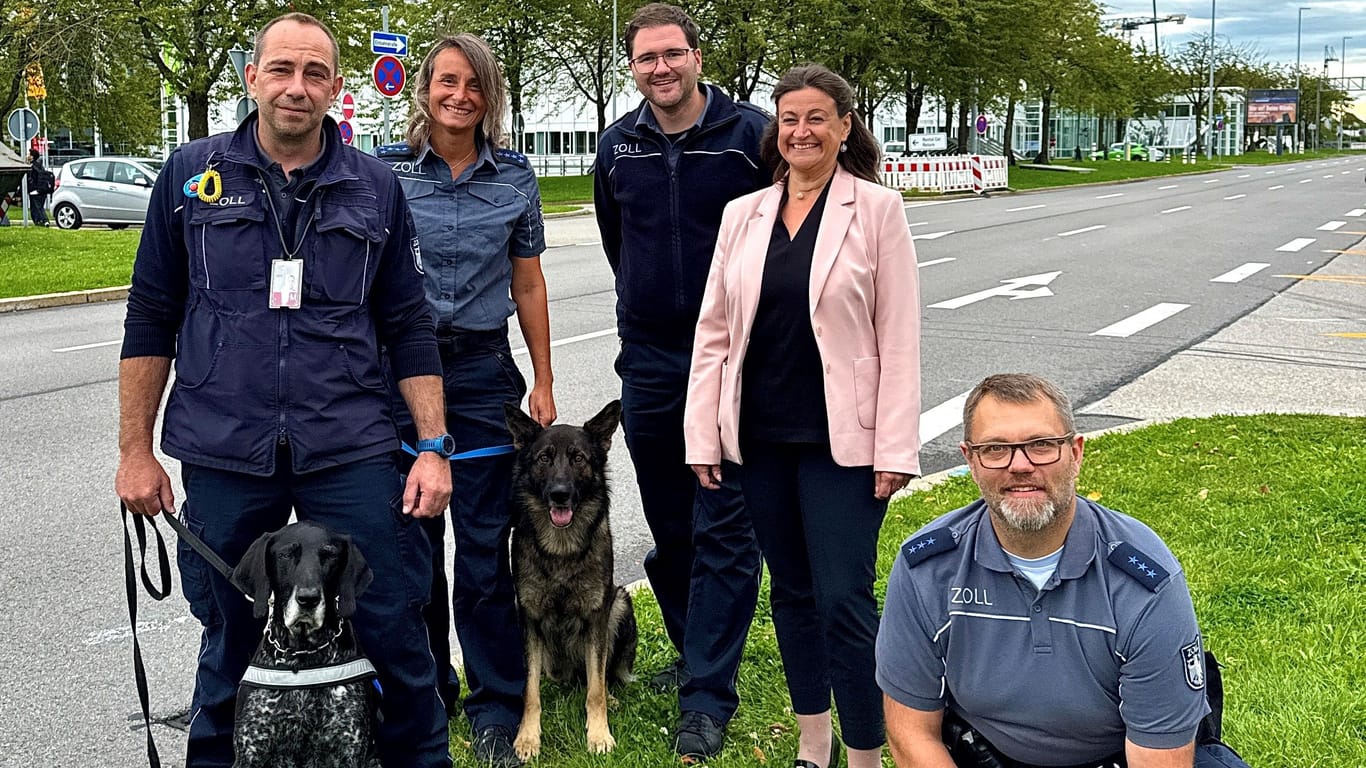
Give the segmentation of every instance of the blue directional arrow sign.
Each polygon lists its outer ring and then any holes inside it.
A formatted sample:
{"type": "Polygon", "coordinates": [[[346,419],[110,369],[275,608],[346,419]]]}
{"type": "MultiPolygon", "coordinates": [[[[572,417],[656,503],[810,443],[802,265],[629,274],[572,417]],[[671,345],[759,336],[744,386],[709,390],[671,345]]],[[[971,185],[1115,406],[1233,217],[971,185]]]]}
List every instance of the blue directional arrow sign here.
{"type": "Polygon", "coordinates": [[[371,33],[370,43],[372,52],[379,55],[388,54],[399,56],[406,56],[408,51],[408,35],[376,30],[371,33]]]}

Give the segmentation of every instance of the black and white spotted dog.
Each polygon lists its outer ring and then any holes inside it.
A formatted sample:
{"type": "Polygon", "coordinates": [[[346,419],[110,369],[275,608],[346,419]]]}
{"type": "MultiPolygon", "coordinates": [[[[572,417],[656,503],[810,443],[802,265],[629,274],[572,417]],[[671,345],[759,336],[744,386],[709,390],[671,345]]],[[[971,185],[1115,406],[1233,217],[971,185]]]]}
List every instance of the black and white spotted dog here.
{"type": "Polygon", "coordinates": [[[233,573],[232,582],[253,598],[256,617],[268,617],[264,636],[241,683],[236,704],[234,743],[237,768],[378,768],[379,763],[373,736],[378,699],[373,667],[360,650],[349,619],[355,611],[357,599],[374,576],[350,538],[313,523],[301,522],[264,535],[253,543],[233,573]]]}

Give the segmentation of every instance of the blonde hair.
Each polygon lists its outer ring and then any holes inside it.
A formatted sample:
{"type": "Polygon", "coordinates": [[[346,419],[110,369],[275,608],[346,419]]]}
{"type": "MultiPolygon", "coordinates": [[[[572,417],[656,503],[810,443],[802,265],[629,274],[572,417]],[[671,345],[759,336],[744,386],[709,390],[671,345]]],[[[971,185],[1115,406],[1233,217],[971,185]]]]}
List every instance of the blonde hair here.
{"type": "Polygon", "coordinates": [[[493,147],[503,146],[505,140],[503,126],[507,110],[507,91],[500,65],[486,41],[472,33],[443,36],[432,48],[424,59],[416,75],[414,93],[414,106],[405,134],[406,143],[415,152],[430,140],[432,117],[429,102],[435,60],[442,52],[453,49],[458,50],[466,57],[478,81],[485,101],[486,111],[480,127],[485,142],[493,147]]]}

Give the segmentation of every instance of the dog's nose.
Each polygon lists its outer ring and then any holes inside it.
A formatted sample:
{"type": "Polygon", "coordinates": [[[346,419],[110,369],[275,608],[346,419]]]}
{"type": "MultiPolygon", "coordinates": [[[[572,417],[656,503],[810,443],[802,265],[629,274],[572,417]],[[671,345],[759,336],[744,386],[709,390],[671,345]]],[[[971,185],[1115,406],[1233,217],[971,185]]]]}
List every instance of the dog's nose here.
{"type": "Polygon", "coordinates": [[[553,488],[548,491],[548,498],[552,504],[562,506],[568,504],[571,498],[571,491],[566,488],[553,488]]]}
{"type": "Polygon", "coordinates": [[[321,590],[314,588],[297,588],[295,595],[295,599],[300,608],[306,610],[310,610],[315,608],[321,603],[321,590]]]}

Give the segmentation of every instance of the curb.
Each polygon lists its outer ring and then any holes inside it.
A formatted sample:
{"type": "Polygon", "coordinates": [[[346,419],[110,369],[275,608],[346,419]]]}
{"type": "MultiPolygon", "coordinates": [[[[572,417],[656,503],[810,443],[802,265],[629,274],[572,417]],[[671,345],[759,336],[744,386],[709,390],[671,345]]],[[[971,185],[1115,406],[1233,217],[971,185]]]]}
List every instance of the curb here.
{"type": "Polygon", "coordinates": [[[130,285],[110,288],[47,294],[0,299],[0,314],[13,312],[99,302],[123,300],[128,296],[130,285]]]}

